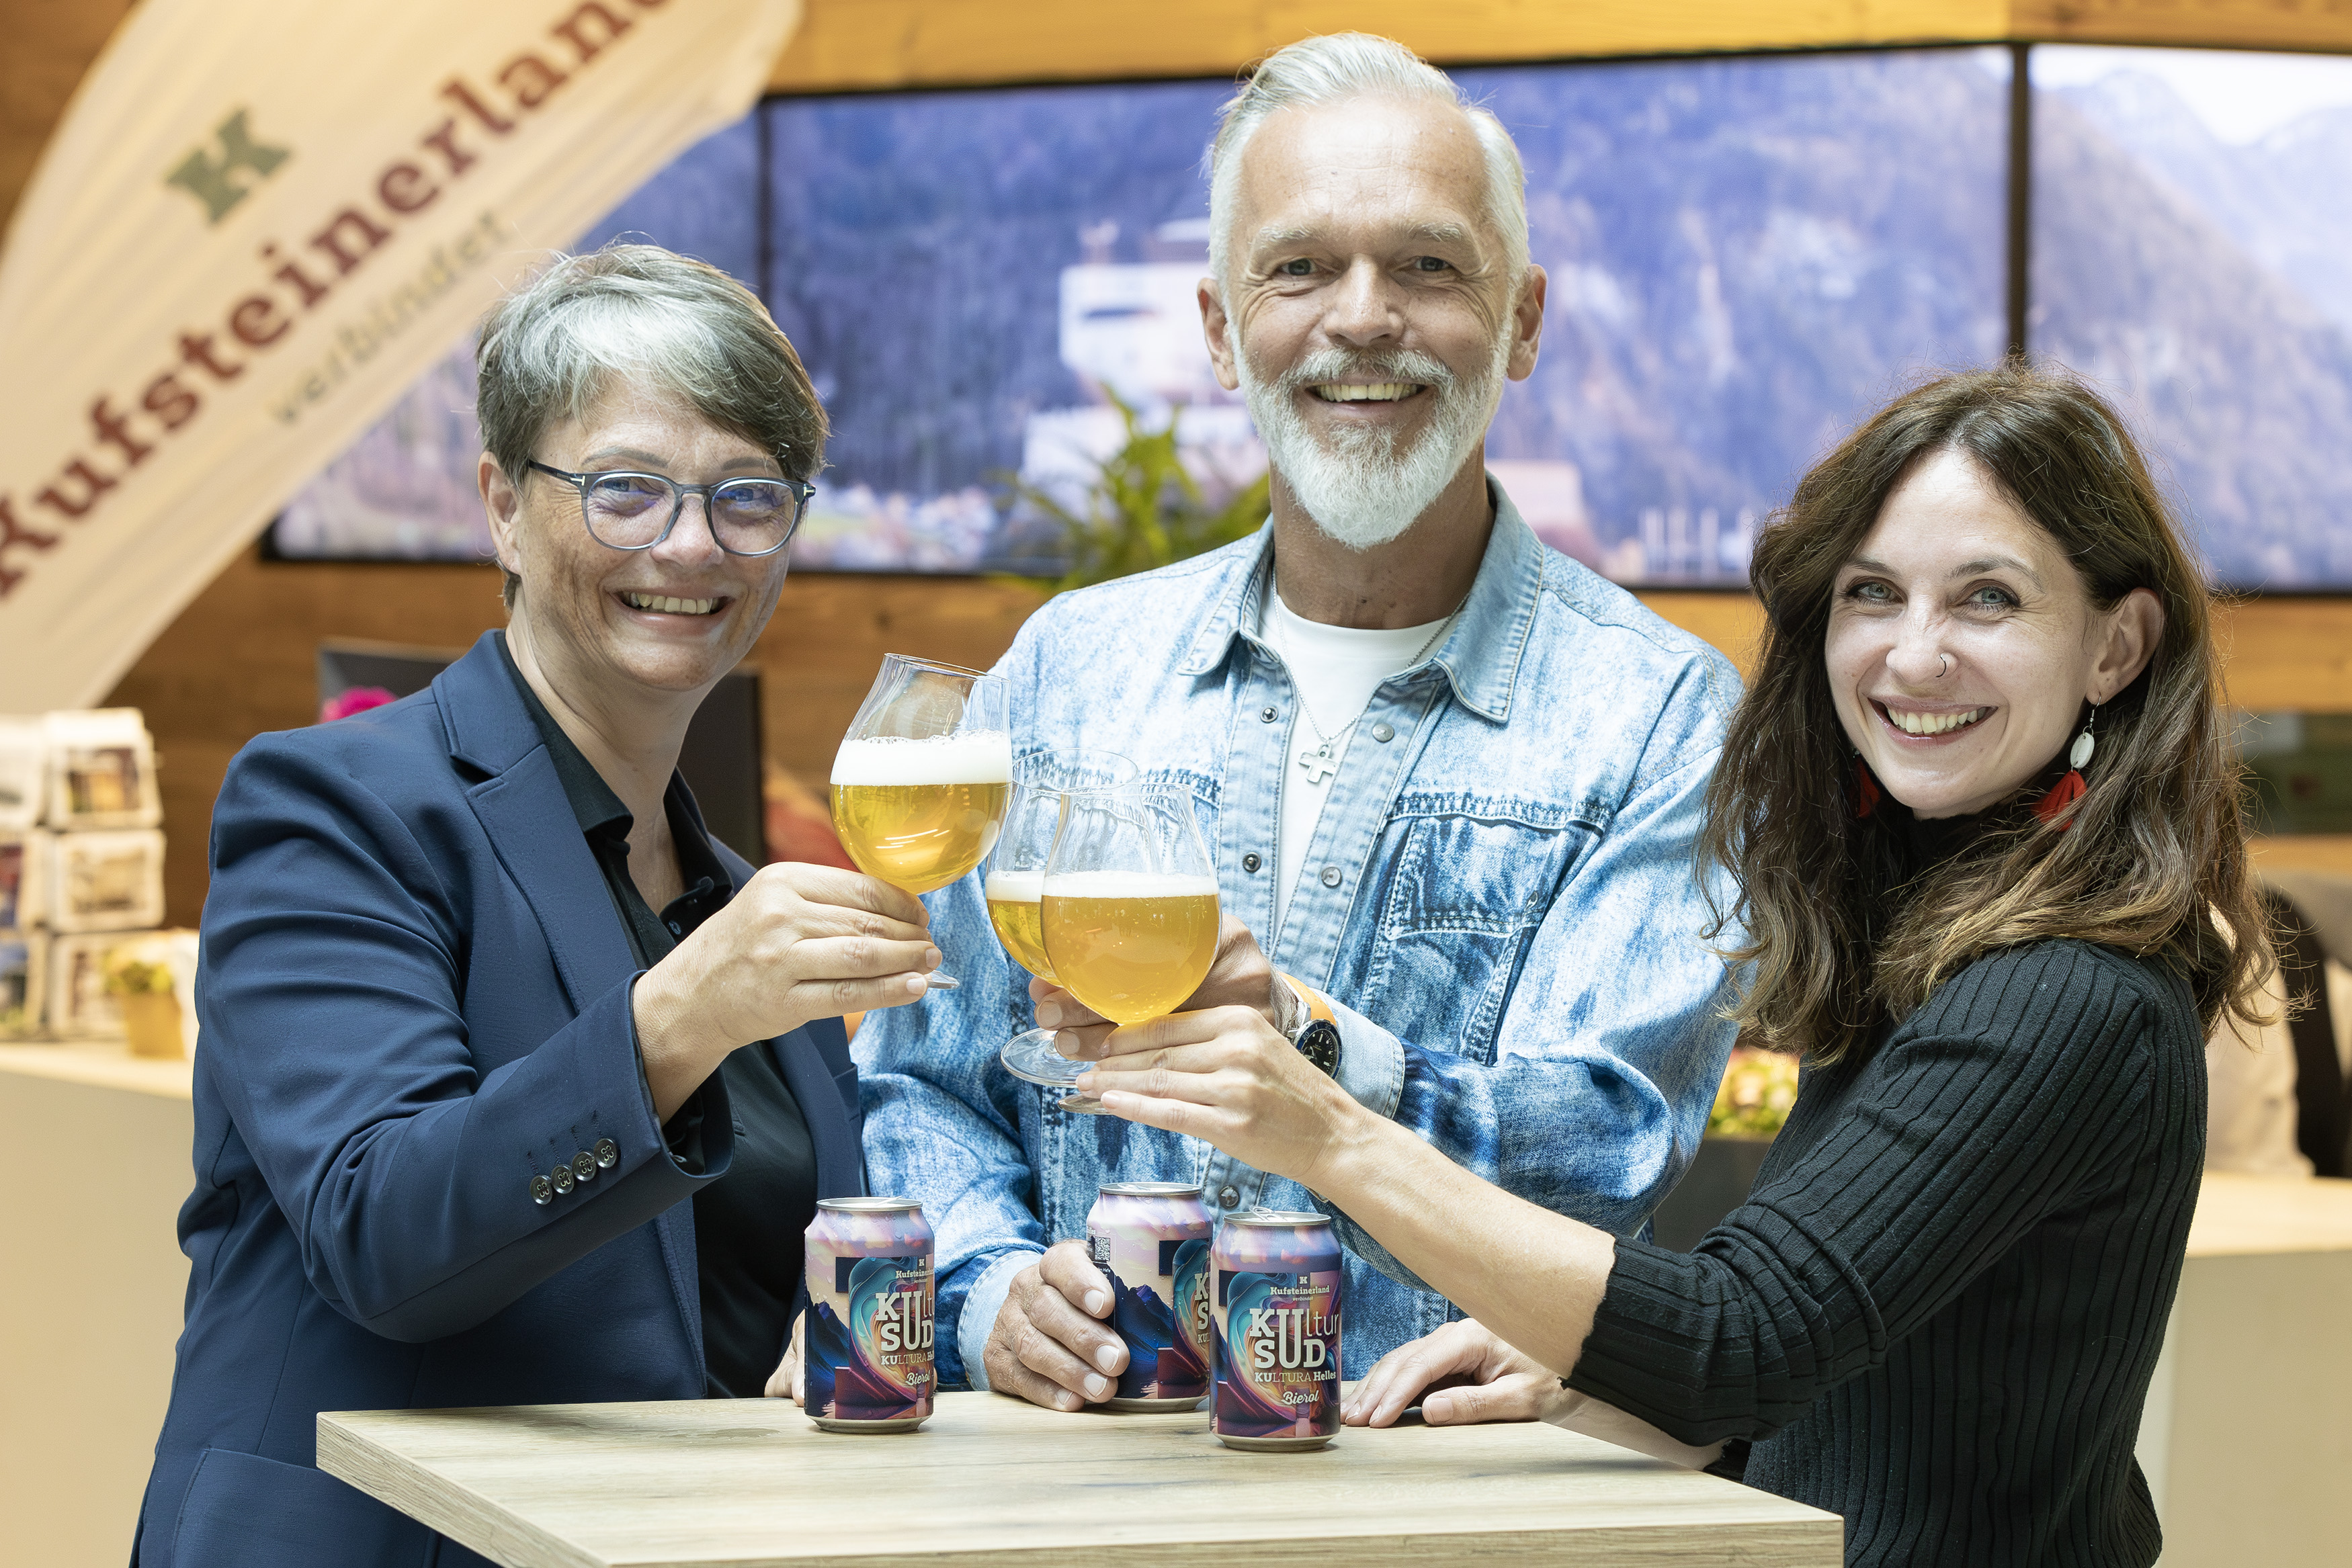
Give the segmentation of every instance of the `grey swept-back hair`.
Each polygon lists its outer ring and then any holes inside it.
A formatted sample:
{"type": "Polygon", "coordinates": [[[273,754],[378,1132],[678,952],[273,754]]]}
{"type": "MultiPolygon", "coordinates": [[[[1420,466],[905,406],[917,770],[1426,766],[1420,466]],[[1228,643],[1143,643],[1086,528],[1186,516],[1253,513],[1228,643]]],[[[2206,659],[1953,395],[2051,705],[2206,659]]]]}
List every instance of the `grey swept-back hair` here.
{"type": "Polygon", "coordinates": [[[1210,270],[1221,289],[1227,280],[1228,244],[1242,155],[1251,137],[1268,117],[1287,109],[1328,107],[1368,96],[1433,100],[1458,110],[1465,116],[1484,152],[1488,181],[1486,209],[1502,239],[1512,278],[1523,276],[1529,260],[1524,167],[1511,135],[1490,111],[1467,102],[1453,79],[1395,41],[1360,32],[1310,37],[1279,50],[1261,61],[1222,110],[1222,123],[1209,152],[1211,193],[1210,270]]]}
{"type": "MultiPolygon", "coordinates": [[[[478,419],[486,449],[519,490],[533,476],[528,465],[550,424],[584,417],[613,377],[637,379],[686,399],[710,423],[742,434],[773,455],[787,476],[806,480],[822,469],[826,417],[795,350],[754,294],[716,268],[655,246],[615,244],[586,255],[562,256],[492,308],[480,323],[477,353],[478,419]]],[[[510,609],[519,582],[509,573],[503,593],[510,609]]]]}

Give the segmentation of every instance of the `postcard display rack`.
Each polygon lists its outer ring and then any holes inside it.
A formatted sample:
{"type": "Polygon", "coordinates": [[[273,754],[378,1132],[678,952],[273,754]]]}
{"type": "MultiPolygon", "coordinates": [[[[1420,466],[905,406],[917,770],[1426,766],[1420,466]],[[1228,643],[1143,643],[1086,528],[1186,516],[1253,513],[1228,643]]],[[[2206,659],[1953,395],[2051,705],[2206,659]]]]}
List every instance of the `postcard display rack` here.
{"type": "MultiPolygon", "coordinates": [[[[163,847],[153,745],[139,709],[117,708],[0,717],[0,1037],[64,1039],[119,1036],[122,1031],[120,1007],[104,984],[107,955],[130,944],[156,950],[147,957],[172,969],[175,992],[192,988],[193,942],[155,930],[162,925],[163,847]]],[[[182,996],[184,1019],[193,1020],[192,997],[182,996]]]]}

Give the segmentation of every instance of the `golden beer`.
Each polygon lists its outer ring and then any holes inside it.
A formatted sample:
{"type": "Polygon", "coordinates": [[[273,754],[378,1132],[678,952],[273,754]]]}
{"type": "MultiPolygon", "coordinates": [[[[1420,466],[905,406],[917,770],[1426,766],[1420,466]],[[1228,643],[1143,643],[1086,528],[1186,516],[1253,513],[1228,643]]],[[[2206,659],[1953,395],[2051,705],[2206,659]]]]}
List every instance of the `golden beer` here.
{"type": "Polygon", "coordinates": [[[999,732],[915,740],[889,738],[845,741],[836,758],[831,785],[831,813],[841,844],[859,870],[912,894],[927,893],[953,882],[979,864],[992,845],[1004,815],[1011,788],[1009,736],[999,732]]]}
{"type": "Polygon", "coordinates": [[[1045,948],[1041,904],[1043,872],[992,872],[985,881],[985,895],[992,926],[1011,956],[1028,973],[1051,981],[1055,974],[1045,948]]]}
{"type": "Polygon", "coordinates": [[[1203,980],[1216,955],[1219,929],[1219,892],[1213,877],[1087,871],[1048,877],[1041,904],[1045,942],[1057,983],[1094,1011],[1119,1025],[1163,1016],[1186,1000],[1203,980]]]}

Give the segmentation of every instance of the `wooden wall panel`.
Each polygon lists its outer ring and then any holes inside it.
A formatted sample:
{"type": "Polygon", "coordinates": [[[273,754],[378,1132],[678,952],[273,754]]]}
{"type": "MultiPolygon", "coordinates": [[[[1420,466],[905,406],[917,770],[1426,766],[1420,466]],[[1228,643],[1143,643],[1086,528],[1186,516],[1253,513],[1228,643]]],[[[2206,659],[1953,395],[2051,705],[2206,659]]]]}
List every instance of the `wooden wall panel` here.
{"type": "Polygon", "coordinates": [[[2352,6],[2342,0],[2016,0],[2010,5],[2011,36],[2032,41],[2161,45],[2291,50],[2352,51],[2352,6]]]}
{"type": "Polygon", "coordinates": [[[988,0],[808,0],[802,29],[780,59],[770,86],[780,92],[814,92],[993,82],[1230,74],[1272,49],[1313,34],[1359,30],[1392,36],[1437,62],[1484,61],[1999,37],[2008,20],[2005,0],[1693,0],[1671,6],[1646,0],[1455,0],[1439,6],[1422,0],[1190,0],[1141,12],[1096,0],[1033,0],[1015,7],[988,0]]]}
{"type": "Polygon", "coordinates": [[[1281,45],[1313,34],[1360,29],[1396,37],[1440,64],[1944,41],[2044,40],[2352,50],[2352,6],[2342,0],[1693,0],[1672,5],[1641,0],[1454,0],[1440,6],[1424,0],[1183,0],[1141,12],[1096,0],[1033,0],[1017,6],[989,0],[808,0],[802,29],[779,60],[770,84],[776,92],[803,93],[1003,82],[1227,75],[1281,45]]]}

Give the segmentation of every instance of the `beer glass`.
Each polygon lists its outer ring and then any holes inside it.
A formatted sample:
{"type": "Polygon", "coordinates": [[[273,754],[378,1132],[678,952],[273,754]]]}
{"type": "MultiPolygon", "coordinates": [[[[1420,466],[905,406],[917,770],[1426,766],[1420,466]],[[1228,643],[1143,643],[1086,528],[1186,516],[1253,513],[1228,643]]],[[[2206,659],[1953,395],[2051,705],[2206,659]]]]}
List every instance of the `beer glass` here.
{"type": "MultiPolygon", "coordinates": [[[[916,895],[945,886],[976,867],[992,846],[1005,814],[1012,778],[1007,687],[1000,678],[947,664],[889,653],[838,750],[831,777],[831,816],[842,846],[860,871],[916,895]]],[[[953,988],[958,982],[940,970],[928,977],[933,988],[953,988]]]]}
{"type": "MultiPolygon", "coordinates": [[[[1206,976],[1217,950],[1220,906],[1214,867],[1199,832],[1190,790],[1172,783],[1145,783],[1115,789],[1066,793],[1062,797],[1061,820],[1042,886],[1041,914],[1045,950],[1058,985],[1094,1011],[1121,1026],[1167,1014],[1190,997],[1206,976]]],[[[1093,1097],[1074,1095],[1060,1102],[1065,1110],[1099,1112],[1093,1097]]],[[[1090,1064],[1065,1061],[1058,1082],[1073,1082],[1090,1064]]]]}
{"type": "MultiPolygon", "coordinates": [[[[1108,752],[1059,757],[1048,755],[1025,759],[1016,767],[1007,821],[986,865],[984,894],[992,928],[1016,964],[1032,975],[1054,982],[1055,973],[1044,946],[1042,904],[1045,871],[1060,822],[1063,796],[1067,792],[1117,789],[1137,783],[1139,772],[1130,760],[1108,752]]],[[[1052,1086],[1067,1085],[1074,1065],[1053,1049],[1054,1030],[1036,1029],[1013,1037],[1000,1051],[1003,1065],[1018,1078],[1052,1086]]]]}

